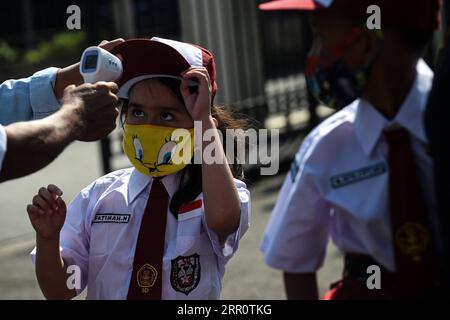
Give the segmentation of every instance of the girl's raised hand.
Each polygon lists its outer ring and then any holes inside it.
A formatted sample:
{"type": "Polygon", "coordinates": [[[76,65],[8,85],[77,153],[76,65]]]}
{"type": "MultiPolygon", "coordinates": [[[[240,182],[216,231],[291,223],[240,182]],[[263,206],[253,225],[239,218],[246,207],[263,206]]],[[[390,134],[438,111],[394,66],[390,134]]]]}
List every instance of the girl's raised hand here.
{"type": "Polygon", "coordinates": [[[49,240],[58,240],[61,229],[64,224],[67,209],[65,203],[61,197],[63,193],[57,186],[51,184],[46,188],[43,187],[39,189],[38,194],[33,197],[32,204],[27,206],[27,211],[32,225],[39,237],[49,240]]]}
{"type": "Polygon", "coordinates": [[[192,67],[181,74],[183,78],[180,89],[187,109],[194,121],[199,120],[209,120],[211,113],[211,105],[212,87],[210,78],[207,69],[203,67],[192,67]],[[189,80],[198,83],[198,90],[192,94],[189,89],[189,80]]]}

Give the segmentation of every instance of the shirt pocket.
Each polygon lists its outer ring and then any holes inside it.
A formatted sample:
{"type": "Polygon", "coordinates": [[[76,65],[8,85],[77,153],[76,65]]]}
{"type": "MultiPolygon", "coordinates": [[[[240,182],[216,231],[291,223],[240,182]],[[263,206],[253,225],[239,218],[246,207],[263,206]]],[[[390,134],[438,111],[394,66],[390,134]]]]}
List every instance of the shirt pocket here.
{"type": "Polygon", "coordinates": [[[178,219],[177,236],[199,236],[202,232],[202,227],[203,209],[200,208],[178,215],[178,219]]]}
{"type": "Polygon", "coordinates": [[[203,208],[199,208],[179,215],[178,216],[177,235],[176,244],[176,248],[177,254],[184,255],[188,254],[195,247],[196,243],[200,240],[204,233],[202,224],[203,214],[203,208]]]}
{"type": "Polygon", "coordinates": [[[109,250],[108,246],[109,240],[108,238],[109,232],[107,224],[95,223],[91,225],[90,236],[90,240],[89,253],[94,256],[107,254],[109,250]]]}
{"type": "Polygon", "coordinates": [[[117,223],[111,222],[97,222],[91,224],[90,243],[90,252],[95,255],[112,254],[112,253],[116,254],[124,247],[120,244],[127,238],[127,234],[131,228],[130,222],[117,223]]]}

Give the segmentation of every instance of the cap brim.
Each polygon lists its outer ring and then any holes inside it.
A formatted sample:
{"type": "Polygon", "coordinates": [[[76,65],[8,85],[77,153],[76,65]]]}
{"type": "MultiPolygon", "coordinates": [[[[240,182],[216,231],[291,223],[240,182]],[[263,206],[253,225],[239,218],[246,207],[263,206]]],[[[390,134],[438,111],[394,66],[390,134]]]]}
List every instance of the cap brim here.
{"type": "Polygon", "coordinates": [[[276,0],[278,1],[273,1],[261,4],[259,7],[262,10],[270,11],[271,10],[314,10],[320,7],[314,0],[276,0]]]}
{"type": "MultiPolygon", "coordinates": [[[[182,79],[181,77],[177,77],[172,75],[162,74],[146,74],[148,75],[143,75],[134,77],[125,82],[123,85],[121,85],[119,90],[117,94],[118,97],[124,99],[128,99],[129,97],[130,89],[137,83],[148,79],[157,78],[169,78],[176,79],[181,81],[182,79]]],[[[197,84],[190,81],[189,84],[192,85],[197,84]]]]}

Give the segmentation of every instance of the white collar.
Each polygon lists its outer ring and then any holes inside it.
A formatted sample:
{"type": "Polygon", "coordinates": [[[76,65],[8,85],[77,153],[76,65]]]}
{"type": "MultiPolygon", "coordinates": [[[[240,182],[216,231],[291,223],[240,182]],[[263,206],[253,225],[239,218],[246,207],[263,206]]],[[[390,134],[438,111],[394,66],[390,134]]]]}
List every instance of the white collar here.
{"type": "Polygon", "coordinates": [[[370,155],[378,141],[384,129],[391,126],[397,125],[406,129],[415,137],[423,143],[427,143],[423,122],[423,112],[425,111],[428,95],[431,89],[433,77],[433,72],[421,58],[416,66],[416,78],[410,91],[394,119],[389,120],[376,110],[368,101],[360,98],[357,102],[357,111],[354,124],[356,136],[366,155],[370,155]]]}
{"type": "MultiPolygon", "coordinates": [[[[153,181],[153,178],[149,176],[143,174],[134,168],[133,169],[131,175],[128,182],[128,195],[129,203],[133,202],[138,195],[145,190],[148,185],[153,181]]],[[[181,176],[180,172],[172,174],[166,176],[161,179],[170,197],[172,197],[178,189],[181,176]]]]}

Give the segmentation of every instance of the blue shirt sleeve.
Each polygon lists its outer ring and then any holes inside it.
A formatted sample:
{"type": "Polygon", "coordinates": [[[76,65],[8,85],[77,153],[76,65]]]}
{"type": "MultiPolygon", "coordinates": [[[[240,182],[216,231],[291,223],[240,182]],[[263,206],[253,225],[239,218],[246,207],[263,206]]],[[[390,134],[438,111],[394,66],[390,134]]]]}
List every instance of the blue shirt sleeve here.
{"type": "Polygon", "coordinates": [[[0,85],[0,124],[5,126],[12,123],[20,121],[24,121],[43,118],[55,112],[60,108],[60,104],[56,98],[53,90],[58,69],[53,67],[42,70],[30,77],[17,80],[10,80],[6,81],[0,85]]]}

